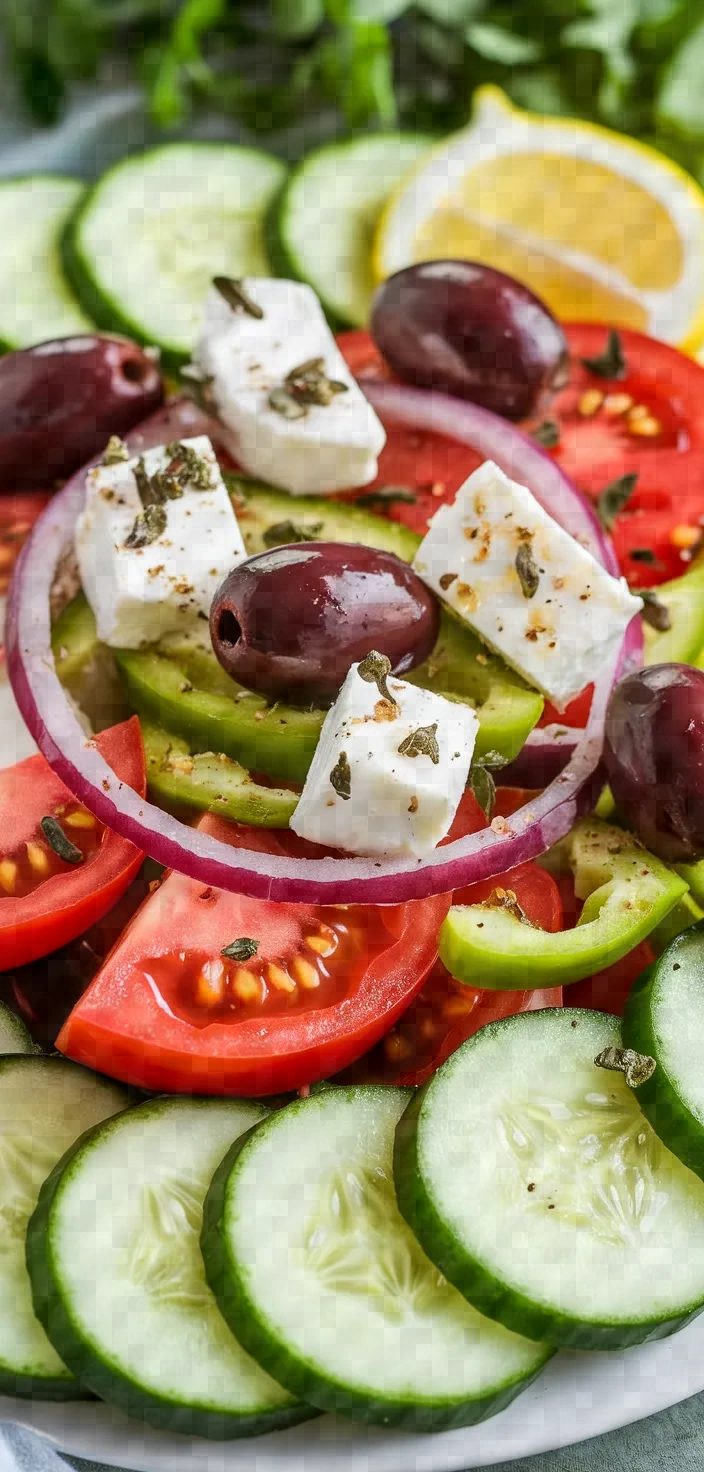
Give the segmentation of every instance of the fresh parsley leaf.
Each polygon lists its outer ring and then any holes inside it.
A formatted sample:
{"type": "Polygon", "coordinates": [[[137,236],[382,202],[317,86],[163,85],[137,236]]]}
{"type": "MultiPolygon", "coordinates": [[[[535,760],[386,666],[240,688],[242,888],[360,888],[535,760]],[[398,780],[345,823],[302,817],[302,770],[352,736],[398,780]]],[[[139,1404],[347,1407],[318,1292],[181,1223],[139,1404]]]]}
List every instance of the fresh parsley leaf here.
{"type": "Polygon", "coordinates": [[[664,73],[657,96],[657,115],[659,124],[668,130],[689,140],[704,144],[704,18],[676,51],[664,73]]]}

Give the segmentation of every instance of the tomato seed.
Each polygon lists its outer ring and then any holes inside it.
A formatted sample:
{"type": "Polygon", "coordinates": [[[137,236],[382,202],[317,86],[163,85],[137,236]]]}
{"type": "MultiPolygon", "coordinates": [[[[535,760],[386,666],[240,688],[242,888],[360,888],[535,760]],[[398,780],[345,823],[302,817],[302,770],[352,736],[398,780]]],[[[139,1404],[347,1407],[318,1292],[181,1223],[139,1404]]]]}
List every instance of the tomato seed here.
{"type": "Polygon", "coordinates": [[[680,550],[689,550],[697,544],[701,535],[701,529],[697,527],[683,524],[674,527],[671,532],[670,539],[673,546],[680,550]]]}
{"type": "Polygon", "coordinates": [[[302,957],[296,957],[293,961],[291,967],[295,979],[304,990],[310,990],[317,989],[320,984],[320,976],[316,968],[309,962],[302,957]]]}
{"type": "Polygon", "coordinates": [[[80,809],[64,817],[64,825],[71,828],[85,830],[91,830],[95,828],[96,824],[96,819],[94,815],[85,810],[80,809]]]}
{"type": "Polygon", "coordinates": [[[294,992],[296,988],[294,982],[289,975],[287,971],[271,962],[266,969],[266,974],[267,980],[274,989],[285,992],[290,993],[294,992]]]}
{"type": "Polygon", "coordinates": [[[604,401],[604,395],[598,389],[590,389],[582,393],[578,402],[578,411],[582,417],[591,417],[598,412],[604,401]]]}
{"type": "Polygon", "coordinates": [[[237,968],[232,984],[232,990],[242,1003],[256,1003],[262,1000],[262,985],[259,977],[244,968],[237,968]]]}
{"type": "Polygon", "coordinates": [[[48,875],[50,869],[50,860],[49,855],[46,850],[40,844],[32,842],[27,842],[26,846],[28,859],[31,867],[35,874],[42,876],[48,875]]]}
{"type": "Polygon", "coordinates": [[[14,894],[18,871],[18,864],[9,859],[3,859],[0,863],[0,886],[7,894],[14,894]]]}
{"type": "Polygon", "coordinates": [[[603,405],[605,414],[609,417],[618,417],[626,413],[633,408],[634,401],[630,395],[625,393],[607,394],[603,405]]]}

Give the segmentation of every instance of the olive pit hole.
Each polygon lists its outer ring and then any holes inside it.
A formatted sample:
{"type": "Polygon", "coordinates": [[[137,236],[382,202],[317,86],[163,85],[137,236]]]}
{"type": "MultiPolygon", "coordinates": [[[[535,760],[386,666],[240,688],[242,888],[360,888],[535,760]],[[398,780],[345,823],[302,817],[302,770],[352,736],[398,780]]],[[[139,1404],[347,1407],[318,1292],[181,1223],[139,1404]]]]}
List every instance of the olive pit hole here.
{"type": "Polygon", "coordinates": [[[221,643],[231,645],[235,645],[239,640],[241,636],[241,628],[234,614],[231,610],[226,608],[220,614],[218,625],[218,637],[221,643]]]}
{"type": "Polygon", "coordinates": [[[129,358],[124,360],[121,366],[122,375],[128,382],[135,383],[141,383],[144,377],[144,365],[138,360],[129,358]]]}

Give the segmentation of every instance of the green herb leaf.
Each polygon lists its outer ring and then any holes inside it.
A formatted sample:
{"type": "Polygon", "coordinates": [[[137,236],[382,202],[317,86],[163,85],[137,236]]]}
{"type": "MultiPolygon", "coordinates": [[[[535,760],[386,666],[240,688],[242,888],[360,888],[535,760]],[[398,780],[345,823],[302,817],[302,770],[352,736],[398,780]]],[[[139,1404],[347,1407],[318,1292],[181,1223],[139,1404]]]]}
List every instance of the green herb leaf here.
{"type": "Polygon", "coordinates": [[[469,775],[469,784],[476,800],[487,818],[490,819],[493,811],[496,795],[496,785],[490,771],[481,763],[477,762],[472,764],[469,775]]]}
{"type": "Polygon", "coordinates": [[[657,560],[656,556],[652,549],[648,548],[635,548],[630,551],[630,558],[637,562],[645,564],[654,565],[657,560]]]}
{"type": "Polygon", "coordinates": [[[376,684],[382,698],[392,705],[396,704],[389,690],[387,681],[392,669],[391,663],[387,656],[381,654],[376,651],[371,651],[358,665],[358,674],[365,681],[376,684]]]}
{"type": "Polygon", "coordinates": [[[532,438],[542,447],[548,449],[556,448],[560,442],[560,430],[558,422],[552,419],[546,419],[532,431],[532,438]]]}
{"type": "Polygon", "coordinates": [[[524,598],[532,599],[537,591],[540,583],[540,573],[534,558],[531,541],[527,540],[520,542],[516,556],[515,565],[524,598]]]}
{"type": "Polygon", "coordinates": [[[608,333],[606,345],[602,353],[592,358],[583,358],[581,361],[584,367],[597,376],[605,379],[618,380],[623,378],[627,371],[627,365],[619,333],[612,328],[608,333]]]}
{"type": "Polygon", "coordinates": [[[130,455],[127,447],[118,435],[112,435],[109,439],[102,457],[102,466],[109,466],[129,461],[130,455]]]}
{"type": "Polygon", "coordinates": [[[388,485],[379,487],[373,491],[367,492],[357,497],[354,504],[372,506],[376,505],[387,506],[394,503],[415,504],[417,500],[417,495],[407,487],[401,486],[388,485]]]}
{"type": "Polygon", "coordinates": [[[655,591],[648,589],[637,589],[636,594],[644,600],[644,606],[640,613],[644,622],[658,632],[668,632],[672,626],[671,617],[667,605],[662,602],[655,591]]]}
{"type": "Polygon", "coordinates": [[[238,962],[245,962],[253,958],[258,953],[260,941],[247,937],[239,937],[220,950],[222,957],[238,962]]]}
{"type": "Polygon", "coordinates": [[[82,851],[70,841],[57,818],[51,815],[42,818],[40,825],[45,838],[52,850],[62,861],[75,865],[82,863],[85,859],[82,851]]]}
{"type": "Polygon", "coordinates": [[[241,281],[227,276],[220,275],[213,277],[212,285],[235,313],[244,313],[256,319],[260,320],[264,318],[264,311],[245,290],[241,281]]]}
{"type": "Polygon", "coordinates": [[[600,494],[595,504],[598,517],[604,529],[610,532],[613,528],[617,516],[624,509],[632,494],[638,479],[637,473],[627,473],[609,484],[600,494]]]}
{"type": "Polygon", "coordinates": [[[286,520],[279,523],[273,524],[264,531],[262,538],[265,547],[269,548],[296,543],[315,541],[323,528],[323,522],[316,522],[309,525],[297,524],[290,520],[286,520]]]}
{"type": "Polygon", "coordinates": [[[344,800],[349,800],[351,796],[351,771],[346,752],[341,752],[336,764],[330,773],[329,780],[336,793],[344,800]]]}
{"type": "Polygon", "coordinates": [[[657,117],[660,125],[676,135],[701,145],[704,141],[704,18],[686,38],[675,53],[664,72],[657,96],[657,117]]]}
{"type": "Polygon", "coordinates": [[[137,549],[149,545],[158,539],[166,529],[167,521],[167,515],[165,507],[161,504],[154,503],[146,506],[144,511],[137,516],[131,531],[125,541],[124,546],[130,549],[137,549]]]}
{"type": "Polygon", "coordinates": [[[422,755],[427,755],[435,766],[439,764],[439,748],[436,735],[437,729],[437,722],[427,727],[419,727],[408,735],[401,743],[398,748],[398,753],[412,758],[422,755]]]}
{"type": "Polygon", "coordinates": [[[538,42],[497,25],[480,21],[471,23],[465,30],[465,37],[470,48],[486,60],[508,66],[513,66],[535,61],[543,55],[543,49],[538,42]]]}
{"type": "Polygon", "coordinates": [[[657,1067],[656,1060],[649,1055],[641,1054],[632,1049],[612,1046],[604,1048],[595,1058],[594,1062],[597,1067],[613,1071],[619,1071],[625,1075],[626,1082],[630,1088],[636,1089],[652,1077],[657,1067]]]}

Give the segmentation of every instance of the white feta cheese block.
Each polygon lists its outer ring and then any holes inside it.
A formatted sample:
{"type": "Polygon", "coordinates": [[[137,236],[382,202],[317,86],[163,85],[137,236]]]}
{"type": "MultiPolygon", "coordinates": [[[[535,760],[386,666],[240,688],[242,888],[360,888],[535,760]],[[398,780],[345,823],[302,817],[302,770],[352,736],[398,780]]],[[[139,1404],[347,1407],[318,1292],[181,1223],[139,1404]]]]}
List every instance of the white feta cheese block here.
{"type": "MultiPolygon", "coordinates": [[[[210,441],[205,435],[180,442],[207,464],[213,488],[201,489],[185,483],[181,497],[164,501],[166,524],[162,533],[145,546],[126,546],[143,506],[134,474],[140,459],[96,467],[87,475],[86,504],[77,522],[75,542],[81,583],[96,618],[98,638],[112,647],[137,648],[173,633],[190,631],[207,618],[215,591],[229,571],[247,556],[242,535],[210,441]]],[[[148,477],[166,469],[172,459],[165,446],[148,450],[142,458],[148,477]]]]}
{"type": "Polygon", "coordinates": [[[413,561],[414,569],[430,588],[531,685],[543,692],[560,710],[592,681],[614,656],[628,624],[644,604],[630,592],[624,579],[616,579],[542,508],[530,491],[507,476],[490,460],[478,468],[461,487],[453,504],[438,509],[413,561]]]}
{"type": "Polygon", "coordinates": [[[420,857],[432,850],[448,833],[467,782],[479,722],[473,709],[391,677],[388,686],[394,705],[383,699],[376,685],[362,678],[353,664],[335,704],[327,714],[305,786],[289,826],[299,835],[312,841],[360,855],[401,854],[420,857]]]}
{"type": "Polygon", "coordinates": [[[385,442],[385,432],[375,412],[358,387],[337,346],[315,292],[306,285],[282,279],[248,278],[241,284],[264,314],[260,319],[243,310],[234,311],[214,287],[208,295],[194,362],[209,382],[209,390],[227,434],[228,447],[246,471],[298,495],[328,493],[369,483],[377,473],[377,457],[385,442]],[[270,390],[281,387],[292,370],[314,359],[322,359],[327,377],[346,386],[327,405],[308,404],[302,417],[289,419],[269,405],[270,390]]]}

